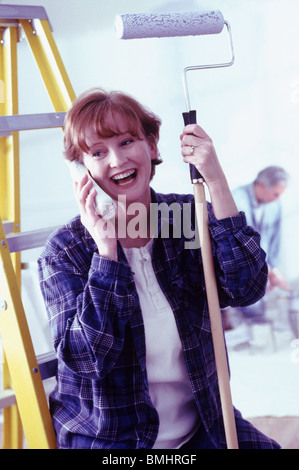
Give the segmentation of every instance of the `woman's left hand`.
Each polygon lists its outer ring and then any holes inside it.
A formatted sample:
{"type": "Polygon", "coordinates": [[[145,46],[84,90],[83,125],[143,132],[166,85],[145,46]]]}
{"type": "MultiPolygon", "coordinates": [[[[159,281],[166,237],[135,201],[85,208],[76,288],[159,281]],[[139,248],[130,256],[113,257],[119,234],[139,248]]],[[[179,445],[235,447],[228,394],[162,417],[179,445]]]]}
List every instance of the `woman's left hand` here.
{"type": "Polygon", "coordinates": [[[181,136],[181,150],[183,158],[185,162],[194,165],[203,177],[208,186],[212,185],[215,183],[219,183],[219,179],[224,178],[224,174],[218,159],[212,140],[198,124],[190,124],[185,127],[181,136]]]}
{"type": "Polygon", "coordinates": [[[202,176],[209,189],[212,204],[215,217],[221,219],[238,214],[238,210],[228,185],[226,177],[218,159],[212,140],[198,124],[190,124],[185,127],[181,136],[181,149],[183,158],[186,163],[193,164],[202,176]]]}

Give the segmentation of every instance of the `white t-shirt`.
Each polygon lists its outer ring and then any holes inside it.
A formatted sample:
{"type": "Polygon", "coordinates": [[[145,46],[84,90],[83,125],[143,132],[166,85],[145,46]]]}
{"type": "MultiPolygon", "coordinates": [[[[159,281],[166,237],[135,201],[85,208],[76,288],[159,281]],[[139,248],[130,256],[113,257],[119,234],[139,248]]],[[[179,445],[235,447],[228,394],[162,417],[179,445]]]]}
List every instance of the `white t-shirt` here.
{"type": "Polygon", "coordinates": [[[146,363],[149,385],[149,391],[152,402],[158,413],[160,422],[158,436],[154,448],[178,448],[195,433],[199,423],[199,414],[194,399],[184,360],[182,346],[173,312],[157,281],[152,265],[151,254],[153,239],[146,246],[139,248],[125,248],[125,253],[132,270],[135,274],[134,278],[141,306],[145,331],[146,353],[146,363]]]}

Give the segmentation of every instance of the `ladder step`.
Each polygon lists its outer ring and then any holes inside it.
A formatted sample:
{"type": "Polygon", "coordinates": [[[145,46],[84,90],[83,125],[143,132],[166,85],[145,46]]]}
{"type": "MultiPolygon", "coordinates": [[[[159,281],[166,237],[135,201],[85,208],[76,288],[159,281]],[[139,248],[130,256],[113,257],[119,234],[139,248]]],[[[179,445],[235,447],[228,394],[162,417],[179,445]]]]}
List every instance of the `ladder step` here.
{"type": "MultiPolygon", "coordinates": [[[[57,360],[54,350],[53,352],[45,353],[37,356],[37,360],[42,380],[45,380],[52,377],[55,377],[57,368],[57,360]]],[[[9,389],[5,389],[0,391],[0,410],[4,408],[8,408],[16,403],[16,399],[14,390],[9,389]]]]}
{"type": "Polygon", "coordinates": [[[45,8],[40,6],[31,6],[9,5],[0,5],[0,23],[2,19],[16,19],[14,20],[23,19],[41,19],[48,20],[48,17],[45,8]]]}
{"type": "Polygon", "coordinates": [[[11,134],[11,132],[25,130],[30,130],[48,128],[52,128],[63,127],[64,123],[65,116],[66,112],[55,112],[53,113],[31,114],[24,115],[20,115],[0,116],[0,137],[6,136],[11,134]]]}
{"type": "Polygon", "coordinates": [[[54,351],[50,351],[52,352],[45,353],[37,356],[37,360],[42,380],[45,380],[52,377],[55,377],[57,368],[57,359],[56,355],[54,351]]]}
{"type": "Polygon", "coordinates": [[[16,403],[16,399],[14,391],[10,389],[0,390],[0,409],[6,408],[11,406],[15,404],[16,403]]]}
{"type": "Polygon", "coordinates": [[[38,248],[44,245],[48,238],[59,226],[53,226],[55,227],[50,227],[42,229],[32,231],[8,234],[6,238],[9,248],[9,250],[11,253],[23,251],[31,249],[38,248]]]}
{"type": "Polygon", "coordinates": [[[14,225],[12,221],[2,221],[3,226],[5,234],[9,234],[9,233],[13,232],[13,225],[14,225]]]}

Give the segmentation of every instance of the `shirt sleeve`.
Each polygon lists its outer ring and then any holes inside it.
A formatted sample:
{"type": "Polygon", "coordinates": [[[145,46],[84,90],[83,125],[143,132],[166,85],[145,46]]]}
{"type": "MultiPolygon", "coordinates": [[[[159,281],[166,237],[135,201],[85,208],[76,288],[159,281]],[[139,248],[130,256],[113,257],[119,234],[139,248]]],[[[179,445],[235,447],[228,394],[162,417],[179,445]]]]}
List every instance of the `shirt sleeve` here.
{"type": "Polygon", "coordinates": [[[246,217],[246,221],[247,225],[252,226],[254,227],[253,214],[253,203],[252,198],[254,197],[253,192],[251,195],[250,193],[250,187],[251,186],[247,185],[246,186],[240,187],[231,192],[233,193],[232,194],[239,211],[245,213],[246,217]]]}
{"type": "Polygon", "coordinates": [[[49,243],[46,252],[39,258],[38,263],[41,290],[49,318],[55,350],[59,359],[74,372],[84,377],[101,379],[111,370],[123,348],[125,328],[134,306],[135,299],[133,291],[130,287],[131,272],[129,266],[102,257],[94,252],[91,261],[86,258],[86,253],[79,242],[63,245],[63,241],[56,238],[49,243]],[[57,250],[57,244],[65,247],[57,250]]]}
{"type": "Polygon", "coordinates": [[[229,306],[244,306],[252,304],[258,301],[265,293],[268,275],[268,271],[265,252],[261,249],[260,242],[260,235],[252,227],[247,225],[245,213],[241,212],[236,216],[220,220],[215,219],[210,208],[209,213],[210,221],[209,225],[211,236],[216,278],[218,282],[219,293],[220,293],[219,299],[222,307],[229,306]]]}

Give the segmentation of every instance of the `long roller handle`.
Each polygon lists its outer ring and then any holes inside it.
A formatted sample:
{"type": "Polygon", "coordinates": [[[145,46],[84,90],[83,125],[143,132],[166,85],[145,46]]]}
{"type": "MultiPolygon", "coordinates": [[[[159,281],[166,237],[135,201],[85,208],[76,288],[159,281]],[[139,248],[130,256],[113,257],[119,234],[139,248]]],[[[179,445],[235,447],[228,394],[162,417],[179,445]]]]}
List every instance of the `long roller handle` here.
{"type": "MultiPolygon", "coordinates": [[[[220,309],[216,279],[212,254],[212,250],[208,224],[208,216],[204,185],[202,176],[194,166],[190,164],[190,173],[193,184],[196,213],[196,217],[199,233],[204,274],[207,297],[211,326],[212,336],[215,358],[223,418],[227,447],[229,449],[238,449],[238,442],[234,412],[229,381],[229,374],[220,309]]],[[[196,123],[196,111],[190,111],[183,114],[185,125],[196,123]]]]}

